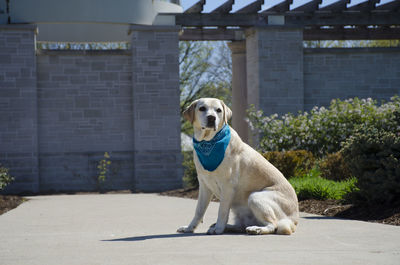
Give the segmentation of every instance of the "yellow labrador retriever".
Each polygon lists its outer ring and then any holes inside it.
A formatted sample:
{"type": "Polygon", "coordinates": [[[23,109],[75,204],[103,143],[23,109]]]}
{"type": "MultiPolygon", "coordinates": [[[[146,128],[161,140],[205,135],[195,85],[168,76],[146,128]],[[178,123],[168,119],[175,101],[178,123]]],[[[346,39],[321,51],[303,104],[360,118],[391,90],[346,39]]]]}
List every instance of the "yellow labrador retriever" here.
{"type": "Polygon", "coordinates": [[[298,220],[298,201],[295,191],[279,170],[271,164],[256,151],[242,141],[236,132],[227,123],[233,113],[221,100],[212,98],[203,98],[193,102],[183,113],[184,117],[192,123],[194,128],[193,142],[194,146],[194,159],[199,181],[199,196],[194,217],[189,225],[181,227],[176,231],[183,233],[192,233],[201,222],[213,194],[220,200],[217,223],[209,228],[207,234],[221,234],[225,232],[246,232],[250,234],[267,234],[276,233],[289,235],[295,231],[298,220]],[[235,216],[235,225],[227,225],[231,208],[235,216]]]}

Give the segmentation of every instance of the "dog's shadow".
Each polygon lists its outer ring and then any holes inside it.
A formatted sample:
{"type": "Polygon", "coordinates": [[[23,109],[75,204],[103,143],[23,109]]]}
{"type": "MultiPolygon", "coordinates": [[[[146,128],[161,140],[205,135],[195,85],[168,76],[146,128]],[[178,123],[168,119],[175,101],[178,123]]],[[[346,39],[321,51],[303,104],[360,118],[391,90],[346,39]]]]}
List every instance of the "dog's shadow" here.
{"type": "Polygon", "coordinates": [[[112,239],[104,240],[101,241],[105,242],[129,242],[142,241],[154,239],[158,239],[177,238],[196,237],[211,236],[213,236],[205,233],[186,233],[188,234],[180,233],[175,233],[174,234],[170,234],[150,235],[140,236],[121,238],[112,239]]]}

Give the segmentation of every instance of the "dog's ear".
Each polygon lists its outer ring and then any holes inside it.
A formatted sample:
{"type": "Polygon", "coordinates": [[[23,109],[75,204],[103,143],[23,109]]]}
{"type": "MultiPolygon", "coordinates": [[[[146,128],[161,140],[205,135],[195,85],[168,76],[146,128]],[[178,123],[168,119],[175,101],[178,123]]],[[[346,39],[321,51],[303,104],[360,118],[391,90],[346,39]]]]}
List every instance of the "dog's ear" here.
{"type": "Polygon", "coordinates": [[[193,101],[189,107],[183,112],[183,117],[190,122],[193,123],[195,118],[195,110],[197,103],[198,100],[194,100],[196,101],[193,101]]]}
{"type": "Polygon", "coordinates": [[[223,107],[224,119],[224,121],[227,125],[228,121],[229,120],[230,120],[232,116],[232,112],[230,108],[227,106],[226,105],[222,100],[220,100],[223,107]]]}

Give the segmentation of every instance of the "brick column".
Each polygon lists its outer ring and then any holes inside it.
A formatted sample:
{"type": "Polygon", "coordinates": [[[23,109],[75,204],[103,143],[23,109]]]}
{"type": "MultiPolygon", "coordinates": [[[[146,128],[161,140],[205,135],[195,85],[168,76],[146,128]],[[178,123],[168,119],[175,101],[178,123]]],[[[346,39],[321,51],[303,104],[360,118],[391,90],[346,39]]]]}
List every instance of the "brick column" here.
{"type": "Polygon", "coordinates": [[[15,181],[5,189],[5,193],[35,192],[39,192],[38,145],[37,120],[37,94],[35,44],[36,27],[31,25],[0,25],[0,163],[9,169],[9,173],[15,177],[15,181]]]}
{"type": "Polygon", "coordinates": [[[238,133],[244,142],[248,142],[248,125],[245,119],[246,115],[246,111],[248,107],[247,98],[247,89],[246,56],[246,41],[234,41],[228,44],[228,45],[231,50],[232,54],[232,107],[233,111],[232,122],[233,127],[238,133]]]}
{"type": "Polygon", "coordinates": [[[303,45],[302,47],[303,36],[302,29],[275,26],[268,28],[255,28],[249,29],[246,33],[247,69],[248,104],[253,104],[258,108],[262,109],[266,115],[277,113],[284,114],[289,112],[296,113],[304,108],[303,60],[303,45]]]}
{"type": "Polygon", "coordinates": [[[135,176],[135,189],[143,191],[158,191],[182,187],[182,174],[180,140],[180,107],[179,72],[179,43],[178,34],[179,28],[174,26],[131,26],[132,42],[132,68],[134,123],[134,146],[135,156],[134,160],[135,176]]]}

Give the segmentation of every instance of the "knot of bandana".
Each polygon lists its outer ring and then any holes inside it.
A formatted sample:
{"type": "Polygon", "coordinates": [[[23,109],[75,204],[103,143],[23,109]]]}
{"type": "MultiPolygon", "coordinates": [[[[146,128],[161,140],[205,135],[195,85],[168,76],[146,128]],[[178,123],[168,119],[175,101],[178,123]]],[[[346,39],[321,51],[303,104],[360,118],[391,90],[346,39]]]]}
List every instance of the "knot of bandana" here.
{"type": "Polygon", "coordinates": [[[226,149],[230,141],[231,136],[229,127],[226,123],[223,128],[214,136],[214,138],[209,141],[198,141],[193,137],[193,146],[200,161],[204,169],[210,171],[214,171],[220,164],[223,161],[226,149]]]}

